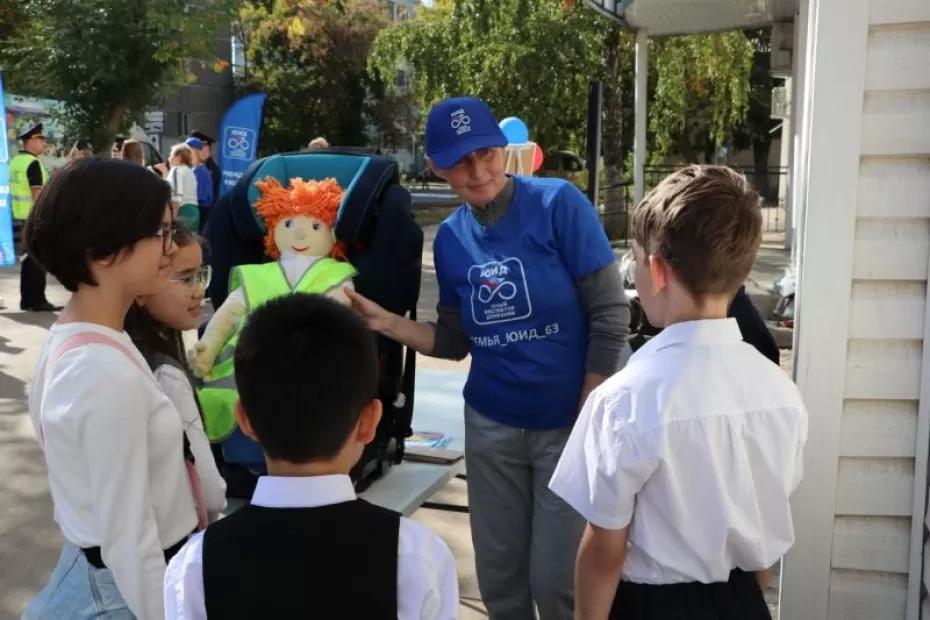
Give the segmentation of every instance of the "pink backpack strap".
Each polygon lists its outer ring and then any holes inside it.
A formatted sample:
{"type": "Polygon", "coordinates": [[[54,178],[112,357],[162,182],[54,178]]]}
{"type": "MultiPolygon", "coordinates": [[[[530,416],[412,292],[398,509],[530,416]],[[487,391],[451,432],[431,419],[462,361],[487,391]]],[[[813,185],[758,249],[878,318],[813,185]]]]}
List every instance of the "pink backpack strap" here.
{"type": "MultiPolygon", "coordinates": [[[[91,344],[98,344],[110,347],[119,351],[129,361],[144,374],[150,374],[149,368],[141,364],[137,358],[125,344],[114,338],[94,331],[85,331],[67,337],[49,356],[46,362],[45,371],[46,376],[50,367],[64,355],[70,351],[91,344]]],[[[203,496],[201,483],[193,461],[185,458],[186,469],[194,498],[198,519],[198,529],[204,529],[207,524],[207,513],[203,496]]],[[[44,448],[44,436],[42,415],[40,409],[39,418],[38,439],[40,446],[44,448]]]]}
{"type": "Polygon", "coordinates": [[[67,337],[52,353],[47,361],[46,368],[48,368],[65,354],[70,351],[89,344],[99,344],[116,349],[122,353],[131,363],[144,372],[147,371],[129,349],[120,341],[112,337],[96,332],[90,331],[86,331],[67,337]]]}
{"type": "MultiPolygon", "coordinates": [[[[119,351],[134,365],[141,371],[145,372],[146,370],[123,343],[109,336],[94,331],[85,331],[70,336],[57,346],[47,358],[43,374],[47,377],[49,369],[62,357],[67,353],[75,349],[91,344],[99,344],[113,348],[119,351]]],[[[44,436],[42,414],[40,409],[39,416],[38,439],[40,446],[44,448],[44,436]]]]}

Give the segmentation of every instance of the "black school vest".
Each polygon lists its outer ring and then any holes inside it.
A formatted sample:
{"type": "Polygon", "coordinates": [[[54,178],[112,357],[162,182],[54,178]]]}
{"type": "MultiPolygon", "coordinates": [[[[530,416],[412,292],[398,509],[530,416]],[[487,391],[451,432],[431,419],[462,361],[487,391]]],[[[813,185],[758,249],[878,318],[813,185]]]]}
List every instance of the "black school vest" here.
{"type": "Polygon", "coordinates": [[[210,526],[205,532],[203,544],[203,576],[206,613],[212,619],[304,618],[311,619],[363,618],[368,620],[397,619],[397,578],[399,514],[359,500],[314,508],[268,508],[250,505],[210,526]]]}

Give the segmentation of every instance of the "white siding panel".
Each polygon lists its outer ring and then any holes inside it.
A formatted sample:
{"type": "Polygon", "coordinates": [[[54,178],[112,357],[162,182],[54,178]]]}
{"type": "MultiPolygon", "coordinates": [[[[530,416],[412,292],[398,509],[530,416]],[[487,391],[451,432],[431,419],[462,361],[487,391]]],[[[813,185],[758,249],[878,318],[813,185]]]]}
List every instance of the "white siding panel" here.
{"type": "Polygon", "coordinates": [[[919,340],[923,338],[925,309],[927,292],[925,284],[909,282],[893,282],[867,281],[853,284],[852,290],[849,333],[851,338],[878,339],[914,339],[919,340]]]}
{"type": "Polygon", "coordinates": [[[930,155],[930,125],[927,121],[930,116],[930,91],[866,91],[862,117],[860,155],[930,155]]]}
{"type": "Polygon", "coordinates": [[[851,400],[844,403],[840,456],[852,457],[895,457],[912,458],[915,453],[915,441],[918,414],[916,401],[887,401],[851,400]]]}
{"type": "Polygon", "coordinates": [[[912,509],[913,485],[913,459],[873,458],[844,458],[840,458],[838,476],[836,510],[836,515],[859,516],[887,516],[910,517],[912,509]]]}
{"type": "Polygon", "coordinates": [[[893,159],[863,158],[860,167],[857,198],[857,214],[861,217],[930,217],[930,158],[911,158],[893,159]]]}
{"type": "MultiPolygon", "coordinates": [[[[841,570],[832,570],[830,582],[829,620],[899,620],[904,618],[907,581],[906,575],[888,573],[841,570]]],[[[813,620],[813,618],[804,618],[803,620],[813,620]]],[[[786,620],[802,620],[801,618],[786,620]]]]}
{"type": "Polygon", "coordinates": [[[922,356],[922,345],[921,341],[903,340],[850,340],[848,350],[845,389],[845,398],[850,399],[882,399],[915,400],[919,399],[922,356]]]}
{"type": "Polygon", "coordinates": [[[861,218],[857,221],[853,263],[853,277],[858,280],[867,279],[896,280],[926,280],[930,255],[930,220],[913,218],[861,218]]]}
{"type": "Polygon", "coordinates": [[[911,519],[907,518],[893,517],[838,517],[835,522],[832,567],[838,568],[879,571],[907,574],[908,564],[911,519]]]}
{"type": "Polygon", "coordinates": [[[910,89],[917,90],[930,88],[930,24],[915,24],[913,25],[889,26],[874,28],[870,31],[867,57],[865,89],[869,91],[910,89]]]}
{"type": "Polygon", "coordinates": [[[894,24],[912,22],[930,21],[930,3],[926,0],[871,0],[869,22],[874,25],[885,24],[894,24]]]}

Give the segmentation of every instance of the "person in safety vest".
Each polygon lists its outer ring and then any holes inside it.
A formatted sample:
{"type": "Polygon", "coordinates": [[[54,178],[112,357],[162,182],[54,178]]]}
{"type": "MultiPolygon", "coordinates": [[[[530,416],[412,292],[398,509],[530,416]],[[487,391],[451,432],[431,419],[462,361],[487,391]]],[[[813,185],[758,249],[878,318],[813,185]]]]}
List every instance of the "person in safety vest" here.
{"type": "MultiPolygon", "coordinates": [[[[42,188],[48,180],[48,173],[37,157],[45,151],[46,143],[42,123],[37,123],[17,137],[22,143],[21,152],[14,157],[9,164],[10,188],[14,229],[17,237],[21,236],[22,229],[42,188]]],[[[62,307],[51,304],[45,296],[46,276],[44,269],[29,256],[25,255],[22,261],[20,280],[20,310],[35,312],[59,311],[62,307]]]]}
{"type": "Polygon", "coordinates": [[[191,353],[191,364],[195,375],[204,379],[204,386],[199,392],[206,430],[211,442],[223,441],[236,430],[234,409],[237,398],[234,373],[234,353],[240,332],[249,314],[271,299],[292,293],[323,294],[348,306],[350,302],[344,292],[345,287],[352,287],[352,277],[358,272],[346,259],[344,244],[335,240],[334,227],[344,191],[334,179],[307,181],[297,178],[291,180],[288,188],[283,187],[277,179],[270,177],[256,183],[262,195],[256,202],[256,210],[266,226],[265,251],[275,262],[237,266],[230,273],[229,295],[210,320],[201,339],[191,353]]]}

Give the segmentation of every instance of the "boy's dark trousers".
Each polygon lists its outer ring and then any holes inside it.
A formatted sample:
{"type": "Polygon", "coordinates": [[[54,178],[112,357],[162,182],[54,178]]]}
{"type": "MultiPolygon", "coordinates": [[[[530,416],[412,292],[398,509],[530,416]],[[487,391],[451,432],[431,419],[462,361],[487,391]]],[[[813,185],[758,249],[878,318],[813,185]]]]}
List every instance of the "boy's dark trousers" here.
{"type": "Polygon", "coordinates": [[[613,620],[772,620],[755,574],[736,569],[731,572],[728,582],[704,584],[698,582],[660,585],[652,585],[621,582],[609,618],[613,620]]]}

